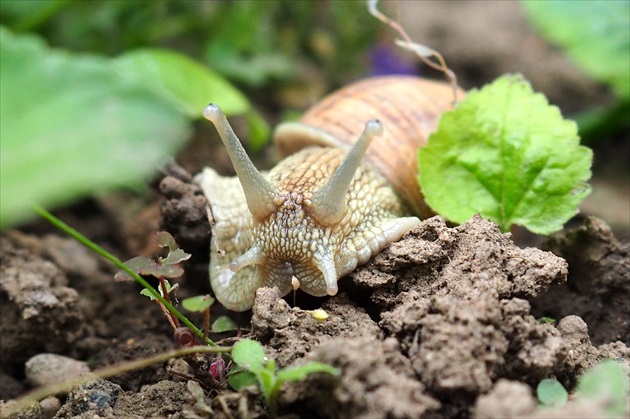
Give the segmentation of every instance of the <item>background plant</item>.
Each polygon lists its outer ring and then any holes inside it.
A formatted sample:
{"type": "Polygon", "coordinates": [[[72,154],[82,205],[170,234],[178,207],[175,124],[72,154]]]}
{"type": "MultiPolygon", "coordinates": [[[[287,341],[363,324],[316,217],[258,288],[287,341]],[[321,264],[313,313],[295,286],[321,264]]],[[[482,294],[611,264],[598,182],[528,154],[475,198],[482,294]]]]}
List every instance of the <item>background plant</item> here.
{"type": "MultiPolygon", "coordinates": [[[[579,378],[577,386],[573,395],[573,401],[592,401],[600,403],[605,406],[605,410],[609,417],[627,417],[629,410],[630,387],[628,373],[619,362],[610,359],[605,360],[589,369],[579,378]]],[[[543,407],[563,407],[569,400],[567,391],[556,379],[545,379],[540,382],[536,389],[538,400],[543,407]]]]}
{"type": "Polygon", "coordinates": [[[610,105],[588,111],[576,116],[581,135],[591,140],[620,132],[630,126],[628,115],[630,111],[630,39],[630,1],[625,0],[615,1],[583,1],[549,0],[544,2],[533,0],[521,0],[524,8],[533,24],[548,41],[563,49],[569,58],[593,79],[608,84],[616,97],[616,102],[610,105]]]}
{"type": "Polygon", "coordinates": [[[274,358],[266,357],[262,345],[255,341],[247,339],[242,339],[233,346],[231,354],[233,360],[239,369],[231,371],[228,378],[231,386],[236,390],[252,384],[258,384],[267,404],[272,412],[276,411],[278,394],[283,383],[290,381],[300,381],[305,379],[308,375],[319,372],[330,374],[336,376],[340,374],[339,370],[327,364],[312,361],[300,366],[286,368],[277,370],[274,358]]]}
{"type": "Polygon", "coordinates": [[[266,101],[290,103],[292,98],[313,97],[302,93],[316,85],[319,92],[329,89],[321,80],[338,84],[363,71],[366,66],[357,57],[365,53],[375,38],[377,25],[369,20],[363,4],[356,2],[203,2],[164,0],[153,2],[85,2],[62,0],[33,2],[0,1],[1,99],[1,173],[0,228],[28,220],[32,203],[51,208],[71,203],[81,198],[123,187],[142,190],[147,178],[182,147],[189,135],[190,122],[200,117],[200,110],[210,101],[216,101],[228,115],[245,114],[251,147],[258,148],[269,138],[269,127],[242,94],[227,81],[225,74],[248,92],[248,97],[264,96],[266,101]],[[259,22],[254,31],[248,22],[259,22]],[[280,91],[270,96],[267,90],[280,91]]]}

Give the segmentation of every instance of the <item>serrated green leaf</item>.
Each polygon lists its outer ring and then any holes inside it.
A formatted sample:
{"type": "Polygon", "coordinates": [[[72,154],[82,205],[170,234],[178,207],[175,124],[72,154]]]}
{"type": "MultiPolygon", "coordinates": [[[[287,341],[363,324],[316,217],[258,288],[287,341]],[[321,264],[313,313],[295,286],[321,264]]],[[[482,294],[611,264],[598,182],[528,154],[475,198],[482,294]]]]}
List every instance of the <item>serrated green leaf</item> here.
{"type": "Polygon", "coordinates": [[[222,333],[224,332],[238,330],[238,325],[229,317],[224,315],[217,318],[213,323],[210,330],[214,333],[222,333]]]}
{"type": "Polygon", "coordinates": [[[255,341],[248,339],[243,339],[234,344],[231,354],[233,360],[239,367],[256,373],[264,368],[265,355],[264,350],[261,344],[255,341]]]}
{"type": "Polygon", "coordinates": [[[233,373],[232,370],[228,376],[228,382],[233,389],[237,391],[247,386],[256,385],[258,381],[256,377],[252,372],[244,370],[240,370],[234,371],[233,373]]]}
{"type": "Polygon", "coordinates": [[[552,407],[562,407],[568,402],[568,393],[561,383],[554,379],[543,379],[538,385],[536,391],[538,400],[543,406],[552,407]]]}
{"type": "Polygon", "coordinates": [[[614,1],[527,0],[522,3],[533,22],[547,39],[565,49],[568,56],[594,78],[610,84],[619,97],[628,99],[630,95],[630,2],[626,0],[614,1]]]}
{"type": "Polygon", "coordinates": [[[305,379],[309,375],[315,373],[327,373],[336,376],[340,376],[340,371],[330,365],[318,362],[309,362],[307,364],[295,367],[290,367],[279,371],[277,375],[279,380],[284,381],[300,381],[305,379]]]}
{"type": "Polygon", "coordinates": [[[443,114],[437,131],[430,136],[428,145],[419,151],[420,184],[427,202],[436,212],[452,221],[462,223],[477,213],[495,221],[506,232],[512,224],[522,225],[535,233],[547,234],[560,229],[565,222],[577,212],[577,205],[590,193],[590,187],[586,182],[591,176],[592,150],[579,145],[576,123],[563,119],[557,107],[550,106],[543,95],[534,93],[528,83],[518,76],[504,76],[479,91],[471,91],[455,110],[443,114]]]}
{"type": "Polygon", "coordinates": [[[583,399],[589,399],[594,398],[607,400],[607,412],[612,415],[619,416],[624,416],[628,414],[628,399],[630,391],[629,377],[620,363],[610,359],[604,361],[588,370],[579,380],[576,392],[576,397],[583,399]]]}
{"type": "Polygon", "coordinates": [[[122,186],[140,186],[144,177],[154,172],[168,155],[172,155],[187,138],[188,125],[186,119],[167,100],[122,78],[112,69],[111,60],[94,56],[73,54],[48,48],[40,39],[33,36],[15,36],[4,28],[0,28],[0,121],[0,228],[25,220],[32,215],[31,206],[35,204],[49,208],[67,203],[80,197],[122,186]]]}
{"type": "Polygon", "coordinates": [[[219,104],[224,113],[228,115],[243,113],[249,109],[249,103],[242,94],[221,76],[188,57],[173,51],[157,49],[142,49],[125,54],[116,60],[115,65],[117,70],[125,77],[154,91],[170,101],[192,118],[199,118],[204,107],[210,102],[219,104]]]}
{"type": "Polygon", "coordinates": [[[202,312],[211,307],[215,300],[215,299],[208,295],[202,295],[198,296],[192,297],[182,300],[182,306],[187,310],[191,312],[202,312]]]}

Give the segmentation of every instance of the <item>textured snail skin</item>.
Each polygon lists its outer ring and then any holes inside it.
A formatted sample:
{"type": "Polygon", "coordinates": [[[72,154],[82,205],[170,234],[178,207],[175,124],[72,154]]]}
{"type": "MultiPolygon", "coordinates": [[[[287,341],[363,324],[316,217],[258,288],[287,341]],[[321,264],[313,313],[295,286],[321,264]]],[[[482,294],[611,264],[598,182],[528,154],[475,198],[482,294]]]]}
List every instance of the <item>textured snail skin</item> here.
{"type": "Polygon", "coordinates": [[[244,312],[253,306],[255,290],[264,286],[277,287],[283,296],[293,290],[292,275],[297,278],[302,290],[314,296],[328,295],[327,285],[319,268],[313,262],[318,255],[330,254],[333,259],[337,277],[342,277],[367,261],[390,243],[397,240],[412,227],[420,222],[417,217],[402,217],[404,210],[396,194],[383,177],[367,164],[362,164],[356,172],[346,198],[347,211],[340,222],[329,226],[319,224],[308,212],[311,194],[329,178],[347,153],[339,148],[309,147],[285,159],[265,176],[272,183],[278,186],[279,192],[276,201],[279,205],[278,211],[262,222],[254,221],[248,210],[240,183],[234,177],[222,177],[207,167],[198,178],[199,184],[211,203],[215,226],[215,239],[212,243],[210,269],[211,284],[217,298],[227,309],[244,312]],[[261,247],[266,256],[263,264],[246,266],[234,274],[229,267],[231,262],[255,244],[261,247]]]}
{"type": "Polygon", "coordinates": [[[237,172],[247,179],[220,176],[211,168],[204,169],[195,179],[210,202],[214,227],[211,247],[210,282],[217,299],[229,310],[244,311],[252,308],[256,289],[266,286],[276,287],[282,296],[289,293],[297,282],[302,291],[315,296],[336,295],[337,280],[368,260],[420,222],[418,218],[408,215],[408,208],[425,217],[429,214],[416,182],[417,148],[425,144],[429,133],[436,127],[440,114],[453,106],[452,86],[413,77],[382,77],[361,81],[332,94],[304,115],[300,122],[281,124],[276,130],[274,140],[281,155],[290,154],[268,173],[257,173],[241,146],[218,108],[210,104],[203,114],[216,125],[237,172]],[[354,175],[337,202],[328,209],[320,191],[343,161],[346,166],[349,144],[355,143],[361,129],[369,130],[365,122],[371,118],[381,119],[385,130],[367,151],[367,161],[351,167],[354,175]],[[242,184],[254,193],[246,199],[242,184]]]}

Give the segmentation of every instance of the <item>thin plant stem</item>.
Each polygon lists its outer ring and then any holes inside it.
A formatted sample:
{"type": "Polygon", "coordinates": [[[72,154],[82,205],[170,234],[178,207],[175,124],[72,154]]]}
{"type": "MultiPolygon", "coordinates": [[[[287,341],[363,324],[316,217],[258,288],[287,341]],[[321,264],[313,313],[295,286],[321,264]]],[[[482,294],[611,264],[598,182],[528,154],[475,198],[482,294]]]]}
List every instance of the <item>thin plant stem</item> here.
{"type": "MultiPolygon", "coordinates": [[[[161,276],[157,279],[159,279],[159,283],[162,291],[162,294],[165,300],[169,303],[171,303],[170,297],[166,287],[165,281],[163,276],[161,276]]],[[[180,325],[178,320],[170,311],[166,310],[165,314],[173,327],[175,329],[176,329],[181,326],[180,325]]]]}
{"type": "Polygon", "coordinates": [[[210,309],[211,308],[207,307],[204,312],[204,331],[203,329],[204,334],[204,338],[208,336],[210,328],[210,309]]]}
{"type": "Polygon", "coordinates": [[[216,347],[218,345],[206,336],[205,338],[202,331],[198,328],[178,310],[174,306],[164,299],[160,293],[143,278],[124,264],[124,263],[101,247],[41,207],[35,206],[34,209],[39,215],[89,249],[100,255],[131,276],[137,282],[146,289],[183,323],[193,331],[193,333],[202,339],[210,346],[216,347]]]}
{"type": "Polygon", "coordinates": [[[106,367],[95,371],[92,373],[84,374],[41,387],[37,388],[5,407],[0,412],[0,418],[8,417],[32,406],[32,404],[50,396],[61,393],[67,393],[77,386],[89,382],[94,381],[96,377],[103,379],[122,374],[127,372],[141,369],[157,363],[163,362],[173,358],[181,357],[197,353],[222,353],[231,351],[231,347],[209,346],[192,346],[194,347],[181,348],[154,355],[153,356],[106,367]]]}

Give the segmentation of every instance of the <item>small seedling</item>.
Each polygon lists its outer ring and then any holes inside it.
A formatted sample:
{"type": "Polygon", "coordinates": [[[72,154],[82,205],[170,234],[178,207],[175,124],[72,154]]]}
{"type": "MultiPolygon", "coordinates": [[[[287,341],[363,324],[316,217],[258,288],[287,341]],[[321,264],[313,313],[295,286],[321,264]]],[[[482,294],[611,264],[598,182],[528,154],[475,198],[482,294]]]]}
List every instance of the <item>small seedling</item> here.
{"type": "MultiPolygon", "coordinates": [[[[145,288],[147,292],[159,301],[173,316],[181,321],[193,333],[198,337],[203,338],[203,332],[198,328],[164,297],[136,272],[110,253],[44,209],[40,207],[34,207],[34,210],[56,227],[89,249],[111,262],[139,284],[145,288]]],[[[167,262],[172,262],[176,257],[186,256],[176,252],[174,258],[168,259],[169,258],[162,259],[162,263],[167,262]]],[[[209,346],[217,347],[216,343],[205,337],[205,341],[209,346]]],[[[165,243],[171,243],[168,239],[165,243]]],[[[162,292],[165,292],[163,287],[162,292]]]]}
{"type": "Polygon", "coordinates": [[[629,378],[627,373],[619,362],[610,359],[602,362],[588,370],[579,380],[575,394],[576,398],[585,399],[597,399],[606,401],[606,412],[612,417],[627,417],[630,409],[628,404],[629,400],[630,387],[629,378]]]}
{"type": "Polygon", "coordinates": [[[239,341],[232,347],[231,357],[239,368],[230,372],[228,379],[231,386],[237,390],[257,382],[269,408],[274,413],[277,408],[277,397],[282,384],[287,381],[300,381],[305,379],[308,375],[319,372],[327,373],[336,376],[340,376],[340,371],[332,366],[318,362],[310,362],[304,365],[277,370],[275,360],[265,356],[264,350],[261,344],[253,340],[245,339],[239,341]]]}
{"type": "Polygon", "coordinates": [[[554,318],[545,316],[540,318],[539,317],[538,322],[541,324],[555,324],[556,322],[556,320],[554,318]]]}
{"type": "Polygon", "coordinates": [[[543,379],[538,385],[536,389],[537,396],[540,404],[546,407],[562,407],[568,402],[568,394],[566,390],[559,381],[552,379],[543,379]]]}
{"type": "MultiPolygon", "coordinates": [[[[571,396],[577,400],[603,400],[607,414],[611,417],[627,417],[629,411],[628,400],[630,389],[629,378],[620,363],[610,359],[604,361],[588,370],[580,378],[575,393],[571,396]]],[[[537,387],[537,396],[541,406],[552,407],[562,407],[567,403],[568,395],[561,383],[554,379],[543,379],[537,387]]]]}
{"type": "MultiPolygon", "coordinates": [[[[159,247],[168,248],[168,253],[166,257],[158,257],[154,259],[142,256],[135,257],[125,262],[126,266],[139,275],[150,275],[156,277],[160,283],[159,291],[163,298],[170,304],[171,302],[169,294],[177,288],[177,283],[173,286],[164,278],[176,278],[182,275],[184,272],[179,263],[188,259],[192,256],[179,248],[175,240],[171,234],[165,231],[162,231],[157,233],[157,240],[159,247]]],[[[181,328],[178,318],[146,288],[141,291],[141,294],[147,296],[152,300],[156,301],[175,332],[173,337],[184,346],[194,345],[194,336],[191,340],[192,333],[188,333],[181,328]]],[[[132,280],[133,279],[126,271],[120,271],[115,276],[115,280],[120,281],[132,280]]],[[[207,335],[203,335],[205,340],[207,335]]]]}

